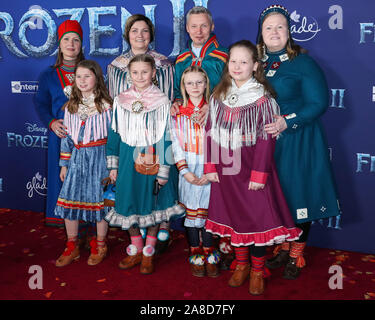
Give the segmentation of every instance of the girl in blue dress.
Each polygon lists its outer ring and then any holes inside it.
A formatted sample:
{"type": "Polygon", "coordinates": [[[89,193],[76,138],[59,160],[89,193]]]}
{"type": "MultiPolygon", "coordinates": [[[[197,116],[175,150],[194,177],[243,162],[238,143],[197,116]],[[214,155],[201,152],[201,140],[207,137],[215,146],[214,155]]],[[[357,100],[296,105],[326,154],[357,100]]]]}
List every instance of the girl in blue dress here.
{"type": "Polygon", "coordinates": [[[61,267],[66,265],[79,258],[79,248],[77,244],[78,225],[80,220],[97,223],[97,238],[93,238],[90,243],[91,253],[87,263],[92,266],[101,262],[107,253],[107,248],[105,241],[108,228],[107,222],[103,219],[108,210],[104,205],[102,179],[108,176],[108,171],[106,167],[105,151],[108,129],[110,128],[112,99],[109,95],[105,86],[101,68],[94,60],[84,60],[78,64],[75,73],[75,79],[69,101],[65,105],[64,123],[67,136],[61,141],[60,166],[60,178],[63,183],[57,202],[54,214],[64,219],[68,240],[66,248],[63,253],[56,261],[56,266],[61,267]]]}

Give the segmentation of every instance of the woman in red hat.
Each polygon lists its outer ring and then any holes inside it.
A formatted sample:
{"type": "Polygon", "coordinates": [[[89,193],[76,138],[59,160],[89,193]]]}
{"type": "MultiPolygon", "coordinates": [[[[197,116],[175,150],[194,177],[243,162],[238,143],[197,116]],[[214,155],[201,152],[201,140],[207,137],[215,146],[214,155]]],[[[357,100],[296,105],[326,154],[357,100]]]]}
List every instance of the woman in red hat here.
{"type": "Polygon", "coordinates": [[[63,124],[64,112],[61,107],[67,102],[71,90],[71,86],[74,80],[74,75],[75,67],[84,57],[82,49],[82,37],[83,33],[80,24],[74,20],[65,20],[58,28],[58,51],[56,63],[42,72],[39,78],[39,87],[34,99],[36,110],[42,122],[50,129],[48,135],[48,186],[46,216],[46,224],[50,226],[64,226],[64,220],[55,216],[54,211],[62,183],[59,177],[60,169],[59,165],[60,149],[60,141],[65,135],[65,127],[63,124]]]}

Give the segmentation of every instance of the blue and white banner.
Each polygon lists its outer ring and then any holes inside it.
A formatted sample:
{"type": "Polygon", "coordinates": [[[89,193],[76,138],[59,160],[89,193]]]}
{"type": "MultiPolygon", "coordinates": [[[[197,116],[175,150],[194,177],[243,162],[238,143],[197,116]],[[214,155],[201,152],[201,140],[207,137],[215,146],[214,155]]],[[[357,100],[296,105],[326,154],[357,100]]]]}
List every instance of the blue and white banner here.
{"type": "Polygon", "coordinates": [[[46,174],[47,149],[48,145],[47,131],[36,114],[32,100],[38,86],[37,80],[41,71],[55,62],[57,47],[56,31],[59,24],[69,18],[79,20],[84,30],[83,42],[85,57],[99,62],[105,74],[107,66],[115,57],[129,49],[122,36],[126,20],[132,14],[143,13],[155,23],[156,38],[151,47],[173,59],[186,45],[185,14],[194,4],[208,7],[213,15],[217,38],[221,45],[228,46],[239,39],[248,39],[255,43],[258,27],[257,22],[260,12],[269,5],[276,3],[286,6],[291,14],[291,25],[293,38],[308,51],[325,72],[331,92],[330,106],[323,117],[343,214],[339,224],[333,223],[327,229],[327,222],[313,224],[309,245],[356,251],[375,253],[373,229],[375,225],[375,141],[373,132],[375,115],[375,66],[372,62],[375,50],[375,1],[363,0],[310,1],[288,0],[271,1],[267,0],[137,0],[131,1],[109,0],[95,0],[35,1],[20,0],[1,3],[0,8],[0,80],[2,104],[0,122],[1,133],[0,138],[0,207],[38,211],[44,211],[47,187],[46,174]]]}

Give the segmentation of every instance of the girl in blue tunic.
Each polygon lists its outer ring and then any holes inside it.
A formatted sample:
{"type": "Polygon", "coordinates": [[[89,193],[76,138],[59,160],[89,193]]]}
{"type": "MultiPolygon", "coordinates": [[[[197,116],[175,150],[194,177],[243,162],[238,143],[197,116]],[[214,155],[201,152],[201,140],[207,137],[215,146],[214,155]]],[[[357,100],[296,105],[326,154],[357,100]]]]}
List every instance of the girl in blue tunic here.
{"type": "Polygon", "coordinates": [[[205,176],[203,172],[204,162],[204,150],[203,146],[204,134],[204,129],[198,122],[200,109],[207,104],[209,97],[209,79],[206,72],[200,66],[189,66],[183,73],[181,79],[181,88],[183,100],[183,104],[179,107],[179,111],[175,116],[171,118],[171,130],[173,150],[174,156],[179,173],[179,202],[183,205],[186,210],[186,214],[184,225],[186,228],[191,253],[189,260],[191,271],[194,276],[201,277],[207,273],[208,276],[215,277],[219,275],[217,266],[219,261],[219,254],[213,247],[213,243],[212,234],[207,232],[204,227],[207,217],[210,192],[210,184],[205,176]],[[202,240],[203,247],[200,246],[200,236],[202,240]]]}
{"type": "Polygon", "coordinates": [[[77,244],[78,225],[80,220],[97,223],[97,238],[93,238],[90,243],[91,253],[87,263],[92,266],[100,263],[104,258],[107,252],[105,241],[108,228],[107,222],[103,219],[108,210],[104,205],[103,192],[101,180],[108,176],[108,171],[106,167],[105,150],[107,135],[111,120],[111,108],[112,100],[106,90],[101,68],[94,60],[84,60],[78,64],[75,74],[76,79],[73,85],[70,99],[64,106],[65,111],[64,122],[68,134],[61,142],[60,164],[61,168],[60,177],[63,182],[62,188],[58,198],[54,214],[64,219],[68,240],[66,248],[62,255],[56,260],[56,266],[61,267],[66,265],[79,258],[79,248],[77,244]]]}
{"type": "Polygon", "coordinates": [[[184,212],[183,208],[177,203],[177,189],[169,177],[170,166],[174,165],[169,134],[169,120],[170,100],[152,81],[156,73],[155,62],[152,56],[145,54],[134,55],[128,66],[132,82],[132,86],[114,98],[112,127],[109,133],[107,147],[107,166],[110,171],[110,179],[116,183],[116,193],[115,206],[105,218],[111,226],[117,226],[129,231],[131,243],[127,248],[127,256],[119,264],[120,269],[127,269],[141,263],[140,272],[145,275],[153,272],[153,260],[155,249],[156,237],[160,223],[167,222],[172,218],[182,216],[184,212]],[[147,236],[144,244],[139,228],[147,228],[147,236]]]}
{"type": "Polygon", "coordinates": [[[300,273],[301,268],[305,266],[303,254],[312,221],[340,215],[335,183],[330,163],[327,145],[320,119],[328,107],[328,88],[323,72],[313,59],[299,46],[294,44],[290,30],[290,19],[288,11],[280,5],[272,5],[264,10],[260,16],[258,38],[258,50],[265,67],[265,75],[277,93],[277,101],[280,107],[281,115],[275,117],[275,122],[267,125],[265,129],[267,133],[278,136],[274,155],[282,188],[297,227],[303,230],[302,237],[290,245],[286,242],[275,251],[275,257],[267,262],[267,266],[272,269],[285,265],[284,277],[288,279],[296,279],[300,273]]]}

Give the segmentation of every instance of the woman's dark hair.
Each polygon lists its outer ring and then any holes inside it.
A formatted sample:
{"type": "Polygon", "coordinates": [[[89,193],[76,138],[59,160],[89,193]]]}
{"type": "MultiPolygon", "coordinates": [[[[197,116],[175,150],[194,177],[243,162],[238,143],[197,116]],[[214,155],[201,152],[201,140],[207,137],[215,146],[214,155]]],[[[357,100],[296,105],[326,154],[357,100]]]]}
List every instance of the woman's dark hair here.
{"type": "MultiPolygon", "coordinates": [[[[89,70],[94,73],[96,80],[96,84],[94,90],[95,99],[94,100],[96,107],[99,113],[103,112],[103,101],[107,102],[108,104],[112,105],[113,101],[108,92],[106,85],[105,86],[102,70],[100,66],[96,61],[92,60],[83,60],[76,66],[75,75],[79,67],[84,68],[89,70]]],[[[64,104],[63,109],[67,108],[70,113],[76,113],[78,110],[79,104],[82,103],[82,94],[74,81],[69,101],[64,104]]]]}
{"type": "Polygon", "coordinates": [[[153,42],[154,38],[154,32],[155,34],[154,26],[151,20],[147,17],[141,14],[134,14],[127,19],[125,26],[124,35],[123,35],[128,44],[130,45],[129,38],[129,36],[130,30],[134,23],[138,21],[144,21],[147,25],[149,29],[150,35],[150,43],[153,42]]]}
{"type": "Polygon", "coordinates": [[[221,80],[215,88],[213,92],[213,98],[222,100],[225,99],[232,84],[232,80],[229,73],[228,66],[231,56],[231,50],[234,48],[239,47],[247,49],[250,53],[252,57],[253,63],[258,62],[257,69],[253,72],[253,76],[257,81],[263,85],[265,89],[271,96],[276,97],[276,93],[269,83],[266,79],[264,73],[263,63],[259,60],[256,46],[248,40],[240,40],[229,47],[228,59],[223,71],[221,80]]]}

